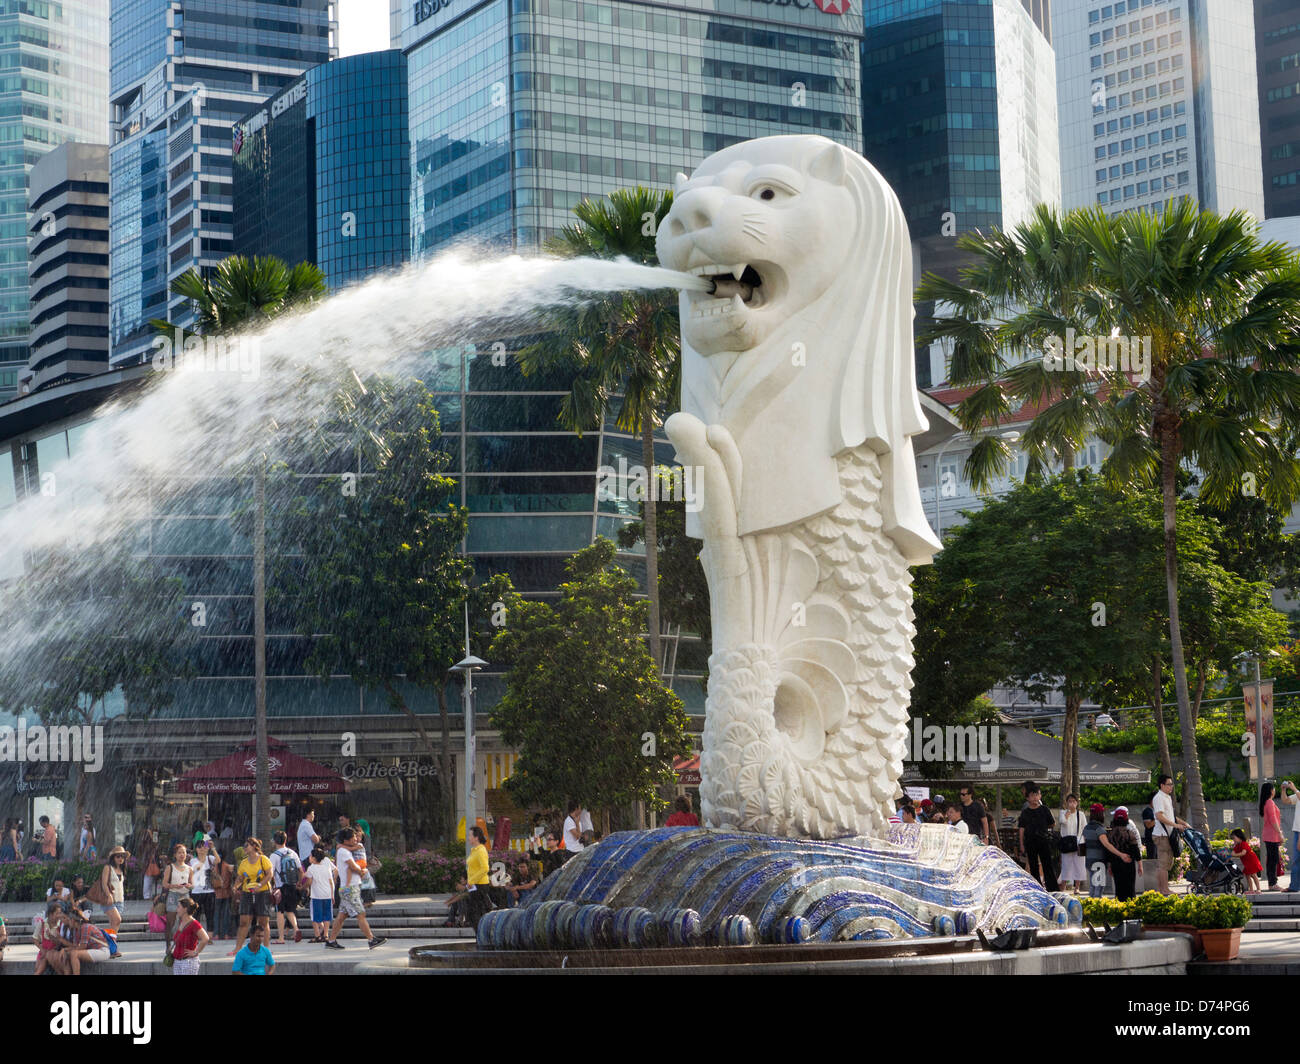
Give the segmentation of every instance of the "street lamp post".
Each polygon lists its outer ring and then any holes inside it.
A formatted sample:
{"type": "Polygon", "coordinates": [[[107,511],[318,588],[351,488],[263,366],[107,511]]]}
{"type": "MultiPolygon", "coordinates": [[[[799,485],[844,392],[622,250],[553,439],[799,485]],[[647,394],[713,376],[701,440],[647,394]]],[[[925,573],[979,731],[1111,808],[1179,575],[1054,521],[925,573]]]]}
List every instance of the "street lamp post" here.
{"type": "Polygon", "coordinates": [[[451,669],[462,673],[464,681],[463,698],[465,756],[464,773],[465,798],[466,854],[473,847],[471,830],[476,818],[476,740],[474,716],[474,696],[472,678],[474,671],[485,667],[488,663],[470,653],[468,626],[468,611],[466,606],[466,657],[451,669]]]}

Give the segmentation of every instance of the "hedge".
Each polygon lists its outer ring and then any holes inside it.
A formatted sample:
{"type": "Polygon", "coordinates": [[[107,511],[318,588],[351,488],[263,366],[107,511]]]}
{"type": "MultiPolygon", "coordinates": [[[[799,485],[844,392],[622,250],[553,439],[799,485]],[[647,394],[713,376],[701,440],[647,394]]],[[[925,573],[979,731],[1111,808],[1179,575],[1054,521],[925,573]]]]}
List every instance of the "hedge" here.
{"type": "MultiPolygon", "coordinates": [[[[420,850],[382,859],[380,868],[374,875],[380,893],[398,895],[455,893],[458,882],[464,879],[466,874],[466,861],[463,855],[451,857],[437,851],[420,850]]],[[[507,871],[513,873],[519,866],[527,864],[530,859],[527,854],[514,851],[494,851],[489,854],[489,865],[494,871],[497,864],[504,864],[507,871]]]]}

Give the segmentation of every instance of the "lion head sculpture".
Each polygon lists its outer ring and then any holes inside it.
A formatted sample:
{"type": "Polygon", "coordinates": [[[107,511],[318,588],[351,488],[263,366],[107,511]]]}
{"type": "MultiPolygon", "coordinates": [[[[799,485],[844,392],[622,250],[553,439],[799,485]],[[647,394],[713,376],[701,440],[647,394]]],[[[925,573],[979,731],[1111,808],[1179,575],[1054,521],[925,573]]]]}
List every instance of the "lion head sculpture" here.
{"type": "MultiPolygon", "coordinates": [[[[777,136],[743,142],[709,156],[689,179],[679,174],[675,202],[658,231],[657,248],[662,265],[697,275],[743,283],[753,294],[722,296],[684,291],[681,297],[683,364],[682,409],[707,425],[723,425],[735,440],[745,475],[736,500],[740,535],[780,528],[825,512],[842,501],[835,456],[865,443],[882,456],[884,529],[910,564],[928,562],[939,546],[923,513],[910,437],[928,427],[916,394],[912,333],[911,254],[907,225],[893,189],[861,156],[819,136],[777,136]]],[[[688,534],[701,537],[698,515],[688,514],[688,534]]]]}

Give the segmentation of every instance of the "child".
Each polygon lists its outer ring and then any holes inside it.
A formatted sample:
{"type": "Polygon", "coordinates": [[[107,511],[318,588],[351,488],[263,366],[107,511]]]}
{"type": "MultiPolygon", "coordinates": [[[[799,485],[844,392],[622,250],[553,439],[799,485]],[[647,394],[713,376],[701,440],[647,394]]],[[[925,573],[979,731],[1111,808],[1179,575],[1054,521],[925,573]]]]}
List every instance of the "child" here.
{"type": "Polygon", "coordinates": [[[1245,878],[1246,891],[1252,893],[1259,892],[1260,888],[1259,875],[1262,870],[1262,865],[1258,856],[1250,845],[1245,834],[1242,829],[1234,829],[1231,834],[1235,841],[1232,850],[1232,855],[1241,859],[1245,878]]]}
{"type": "Polygon", "coordinates": [[[46,954],[58,948],[58,944],[54,941],[58,934],[58,927],[63,911],[61,902],[57,900],[50,900],[44,915],[38,914],[33,918],[33,940],[38,950],[34,972],[35,976],[44,974],[49,964],[46,958],[46,954]]]}
{"type": "Polygon", "coordinates": [[[332,901],[337,874],[334,864],[328,857],[323,847],[317,846],[311,851],[309,866],[303,870],[303,877],[310,889],[311,915],[315,936],[311,941],[315,943],[327,942],[329,926],[334,918],[332,901]]]}

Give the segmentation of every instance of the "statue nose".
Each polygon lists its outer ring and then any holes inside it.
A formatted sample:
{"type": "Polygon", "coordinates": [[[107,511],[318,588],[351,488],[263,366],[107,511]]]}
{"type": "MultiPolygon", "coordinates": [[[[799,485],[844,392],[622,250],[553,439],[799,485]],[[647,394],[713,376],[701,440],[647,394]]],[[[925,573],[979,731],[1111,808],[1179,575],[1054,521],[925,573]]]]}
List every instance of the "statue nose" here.
{"type": "Polygon", "coordinates": [[[701,188],[686,191],[675,198],[670,216],[670,234],[676,236],[697,233],[712,227],[719,215],[726,196],[725,190],[715,188],[701,188]]]}

